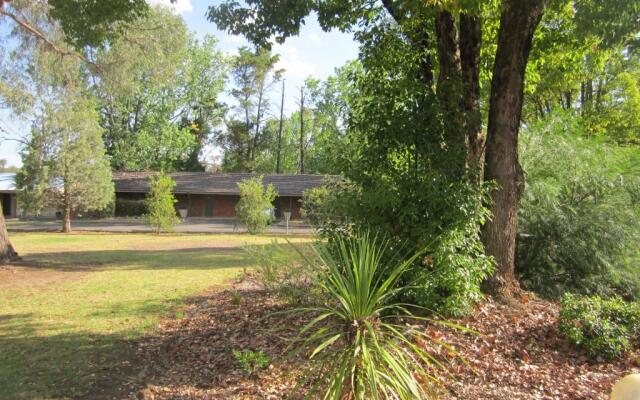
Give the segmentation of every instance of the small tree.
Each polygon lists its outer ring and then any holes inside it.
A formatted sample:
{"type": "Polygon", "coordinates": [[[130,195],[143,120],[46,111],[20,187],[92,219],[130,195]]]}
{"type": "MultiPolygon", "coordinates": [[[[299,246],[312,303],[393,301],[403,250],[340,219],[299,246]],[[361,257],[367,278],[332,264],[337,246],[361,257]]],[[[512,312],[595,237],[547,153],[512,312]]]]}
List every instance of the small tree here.
{"type": "Polygon", "coordinates": [[[145,202],[147,210],[145,217],[148,225],[153,227],[157,234],[163,231],[169,231],[179,222],[174,205],[177,201],[172,192],[176,184],[172,177],[162,173],[149,177],[149,192],[145,202]]]}
{"type": "Polygon", "coordinates": [[[46,207],[55,207],[63,213],[63,232],[70,233],[72,215],[79,212],[104,210],[113,200],[114,192],[111,170],[102,139],[103,131],[98,123],[99,117],[92,101],[81,94],[65,88],[58,91],[55,97],[43,107],[43,112],[32,126],[30,139],[22,152],[23,165],[16,178],[16,185],[22,189],[19,194],[21,203],[26,211],[37,215],[46,207]]]}
{"type": "Polygon", "coordinates": [[[238,184],[240,195],[240,199],[236,206],[236,213],[238,218],[247,226],[247,230],[252,234],[264,232],[269,222],[273,221],[273,202],[277,196],[275,188],[270,184],[265,187],[262,181],[264,177],[260,176],[253,178],[244,180],[238,184]]]}

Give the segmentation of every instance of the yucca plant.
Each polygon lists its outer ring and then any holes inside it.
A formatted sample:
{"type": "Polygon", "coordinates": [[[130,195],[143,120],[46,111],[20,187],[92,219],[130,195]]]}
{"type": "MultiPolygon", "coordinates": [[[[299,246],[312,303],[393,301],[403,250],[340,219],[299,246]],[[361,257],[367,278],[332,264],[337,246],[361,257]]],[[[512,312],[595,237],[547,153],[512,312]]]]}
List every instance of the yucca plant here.
{"type": "Polygon", "coordinates": [[[433,382],[438,380],[428,372],[431,367],[440,368],[443,364],[424,350],[425,342],[433,340],[415,324],[424,319],[411,314],[412,305],[396,302],[398,294],[407,288],[401,284],[403,277],[420,254],[416,254],[392,265],[383,264],[383,260],[392,259],[388,242],[368,233],[363,233],[347,238],[333,238],[328,245],[316,246],[320,272],[319,284],[327,297],[326,303],[322,306],[300,309],[305,312],[313,312],[316,316],[302,328],[296,346],[309,351],[317,372],[314,376],[315,383],[310,390],[315,393],[323,393],[322,398],[339,400],[348,399],[426,399],[433,391],[433,382]]]}

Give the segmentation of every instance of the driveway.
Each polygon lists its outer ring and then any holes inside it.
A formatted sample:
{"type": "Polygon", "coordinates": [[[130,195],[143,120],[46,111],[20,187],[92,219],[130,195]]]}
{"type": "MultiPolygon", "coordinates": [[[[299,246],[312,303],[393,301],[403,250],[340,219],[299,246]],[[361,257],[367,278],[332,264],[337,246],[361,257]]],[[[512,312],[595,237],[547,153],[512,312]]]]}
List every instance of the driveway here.
{"type": "MultiPolygon", "coordinates": [[[[76,231],[111,232],[150,232],[154,231],[141,219],[121,218],[110,218],[112,219],[88,220],[81,219],[72,221],[72,229],[76,231]]],[[[243,233],[247,231],[242,224],[236,225],[236,221],[232,219],[189,218],[176,225],[173,231],[177,233],[243,233]]],[[[7,227],[9,231],[59,231],[61,227],[61,221],[49,220],[7,220],[7,227]]],[[[289,234],[297,234],[308,235],[313,233],[311,226],[301,221],[292,221],[289,225],[289,234]]],[[[268,227],[267,233],[283,235],[287,233],[285,222],[276,222],[268,227]]]]}

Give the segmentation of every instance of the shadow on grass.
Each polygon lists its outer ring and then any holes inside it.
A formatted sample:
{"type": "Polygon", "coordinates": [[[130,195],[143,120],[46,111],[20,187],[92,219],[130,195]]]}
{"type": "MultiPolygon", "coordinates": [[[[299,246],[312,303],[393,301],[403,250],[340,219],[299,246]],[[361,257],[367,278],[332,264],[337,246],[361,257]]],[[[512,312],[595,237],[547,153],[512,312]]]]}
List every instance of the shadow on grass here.
{"type": "Polygon", "coordinates": [[[24,257],[22,265],[28,268],[52,269],[63,272],[86,272],[115,269],[120,270],[140,270],[151,269],[155,270],[168,269],[206,269],[239,268],[248,267],[251,261],[241,248],[217,247],[195,248],[164,250],[110,250],[40,253],[34,253],[24,257]]]}
{"type": "Polygon", "coordinates": [[[0,397],[5,400],[76,398],[86,394],[96,382],[106,376],[115,382],[129,375],[127,364],[122,362],[129,360],[134,353],[134,346],[121,334],[98,334],[82,333],[60,334],[48,336],[37,336],[33,334],[42,328],[29,317],[12,316],[11,325],[1,324],[0,332],[0,397]],[[6,334],[5,329],[9,330],[10,334],[6,334]]]}

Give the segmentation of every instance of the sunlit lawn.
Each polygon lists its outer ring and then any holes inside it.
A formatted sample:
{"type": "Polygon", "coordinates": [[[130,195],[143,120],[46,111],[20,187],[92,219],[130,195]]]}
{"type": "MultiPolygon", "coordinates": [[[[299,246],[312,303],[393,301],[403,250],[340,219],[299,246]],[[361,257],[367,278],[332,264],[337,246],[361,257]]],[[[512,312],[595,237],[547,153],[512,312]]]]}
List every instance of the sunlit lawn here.
{"type": "Polygon", "coordinates": [[[48,399],[71,398],[84,395],[105,375],[117,381],[119,372],[113,367],[131,356],[131,341],[153,333],[159,318],[175,315],[187,300],[211,287],[229,282],[252,264],[241,247],[246,244],[270,243],[274,237],[237,235],[181,235],[157,236],[150,234],[80,234],[66,235],[55,233],[15,233],[10,236],[24,260],[13,272],[2,271],[0,275],[0,399],[48,399]]]}

